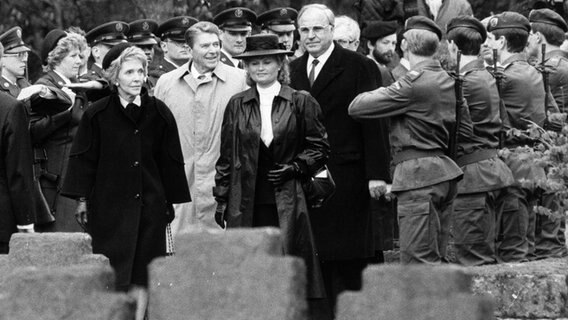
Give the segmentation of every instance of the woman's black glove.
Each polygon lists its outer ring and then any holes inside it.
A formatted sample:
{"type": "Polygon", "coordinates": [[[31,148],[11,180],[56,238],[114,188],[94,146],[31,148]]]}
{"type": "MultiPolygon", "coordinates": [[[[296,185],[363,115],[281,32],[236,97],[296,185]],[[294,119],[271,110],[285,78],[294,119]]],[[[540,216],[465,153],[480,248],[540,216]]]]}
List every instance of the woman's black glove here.
{"type": "Polygon", "coordinates": [[[268,171],[268,181],[272,183],[275,186],[279,186],[287,181],[296,177],[299,173],[299,166],[295,163],[290,164],[276,164],[275,169],[268,171]]]}
{"type": "Polygon", "coordinates": [[[215,213],[215,222],[223,229],[225,229],[225,213],[227,205],[225,202],[217,202],[217,207],[215,213]]]}

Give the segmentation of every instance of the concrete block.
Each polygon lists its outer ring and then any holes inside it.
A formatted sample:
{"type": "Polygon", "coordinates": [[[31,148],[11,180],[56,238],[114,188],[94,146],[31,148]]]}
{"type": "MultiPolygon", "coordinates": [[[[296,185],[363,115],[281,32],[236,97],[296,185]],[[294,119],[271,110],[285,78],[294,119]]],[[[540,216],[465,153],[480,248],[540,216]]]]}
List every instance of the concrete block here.
{"type": "Polygon", "coordinates": [[[490,296],[495,300],[496,310],[496,316],[501,318],[546,319],[568,318],[568,287],[567,282],[568,262],[565,258],[540,260],[526,263],[502,264],[468,268],[468,272],[472,274],[474,278],[472,287],[475,294],[485,294],[490,296]]]}

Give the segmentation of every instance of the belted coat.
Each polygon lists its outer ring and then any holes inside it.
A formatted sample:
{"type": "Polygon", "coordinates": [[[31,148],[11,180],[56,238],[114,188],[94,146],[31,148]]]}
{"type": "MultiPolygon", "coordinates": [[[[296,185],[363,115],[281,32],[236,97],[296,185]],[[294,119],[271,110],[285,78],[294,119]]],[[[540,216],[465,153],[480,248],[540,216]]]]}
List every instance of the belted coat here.
{"type": "MultiPolygon", "coordinates": [[[[232,97],[225,111],[221,133],[221,153],[216,165],[216,170],[214,194],[217,201],[227,203],[226,219],[228,228],[237,227],[252,227],[255,199],[255,188],[260,144],[261,120],[258,91],[254,87],[232,97]]],[[[297,91],[283,85],[279,94],[275,96],[272,108],[272,119],[273,137],[271,150],[274,162],[285,164],[296,162],[303,170],[307,176],[311,176],[326,163],[330,152],[326,131],[322,123],[322,113],[317,101],[306,92],[297,91]]],[[[303,257],[308,269],[308,296],[312,298],[322,297],[324,291],[319,270],[319,262],[315,255],[315,247],[305,198],[300,179],[291,179],[275,189],[275,197],[283,243],[284,253],[303,257]]]]}

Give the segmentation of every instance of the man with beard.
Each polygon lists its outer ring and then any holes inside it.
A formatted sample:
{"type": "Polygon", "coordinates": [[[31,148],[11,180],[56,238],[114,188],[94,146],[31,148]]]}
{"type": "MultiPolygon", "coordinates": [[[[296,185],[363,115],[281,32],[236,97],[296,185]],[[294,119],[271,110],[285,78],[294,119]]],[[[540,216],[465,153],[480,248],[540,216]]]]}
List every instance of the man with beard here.
{"type": "Polygon", "coordinates": [[[172,224],[172,233],[178,234],[201,228],[219,228],[214,220],[216,202],[213,196],[212,189],[215,184],[215,164],[220,154],[221,128],[225,107],[231,97],[247,88],[244,71],[220,63],[220,32],[217,26],[209,22],[202,21],[191,26],[185,33],[186,42],[192,53],[192,60],[178,68],[160,77],[154,90],[155,97],[163,101],[170,108],[177,122],[184,160],[186,176],[193,202],[175,205],[176,216],[172,224]]]}
{"type": "Polygon", "coordinates": [[[213,22],[218,26],[221,31],[220,39],[222,44],[220,61],[230,66],[242,69],[243,68],[242,63],[239,59],[234,59],[233,57],[242,53],[245,51],[246,41],[246,37],[250,36],[252,31],[252,24],[256,22],[257,16],[252,10],[242,7],[236,7],[230,9],[224,10],[213,18],[213,22]]]}
{"type": "Polygon", "coordinates": [[[163,53],[163,58],[156,62],[153,66],[149,66],[148,76],[152,82],[156,83],[159,77],[165,73],[172,71],[184,64],[187,63],[191,56],[189,48],[185,42],[184,35],[185,31],[194,24],[198,22],[198,20],[189,16],[182,16],[169,19],[160,24],[156,33],[161,38],[160,46],[163,53]]]}
{"type": "Polygon", "coordinates": [[[397,33],[398,23],[395,21],[380,21],[369,24],[364,30],[363,35],[367,40],[367,46],[370,52],[367,57],[376,62],[380,70],[383,83],[383,86],[387,86],[394,82],[393,76],[388,69],[387,66],[396,56],[395,50],[397,42],[397,33]]]}

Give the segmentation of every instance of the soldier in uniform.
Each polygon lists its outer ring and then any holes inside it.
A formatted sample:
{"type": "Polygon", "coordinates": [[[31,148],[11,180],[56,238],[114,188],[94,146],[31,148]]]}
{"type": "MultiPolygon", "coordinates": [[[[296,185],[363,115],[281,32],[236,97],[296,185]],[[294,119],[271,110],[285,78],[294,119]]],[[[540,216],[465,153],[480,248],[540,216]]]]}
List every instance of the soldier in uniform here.
{"type": "Polygon", "coordinates": [[[451,57],[456,57],[458,49],[462,52],[460,73],[463,80],[463,95],[467,102],[473,126],[473,135],[464,140],[459,141],[457,163],[464,172],[464,177],[458,184],[458,195],[454,203],[453,230],[456,260],[462,265],[473,266],[496,263],[495,244],[495,224],[498,207],[503,207],[497,203],[505,188],[513,184],[514,180],[512,172],[497,155],[502,127],[502,116],[500,110],[500,98],[495,78],[486,70],[483,59],[479,55],[481,45],[485,42],[487,35],[485,27],[475,18],[468,16],[461,16],[451,20],[447,27],[448,48],[451,57]]]}
{"type": "MultiPolygon", "coordinates": [[[[407,19],[403,42],[406,42],[411,69],[404,77],[390,86],[359,94],[349,106],[349,114],[356,119],[373,119],[390,117],[391,121],[390,137],[393,162],[396,166],[391,191],[397,196],[398,202],[397,208],[399,223],[401,262],[406,264],[411,263],[439,264],[445,260],[446,247],[449,239],[449,230],[452,204],[457,193],[457,181],[464,173],[446,154],[452,130],[456,123],[454,79],[441,67],[440,62],[433,58],[442,37],[442,30],[431,20],[421,15],[407,19]]],[[[468,116],[467,108],[463,108],[460,131],[465,137],[472,134],[471,121],[468,116]]]]}
{"type": "Polygon", "coordinates": [[[198,20],[192,17],[186,16],[180,16],[169,19],[159,25],[156,34],[161,38],[160,45],[163,53],[163,57],[150,66],[148,75],[150,80],[154,83],[156,83],[160,76],[165,73],[172,71],[176,69],[189,61],[191,54],[189,48],[185,42],[184,35],[185,31],[194,24],[198,22],[198,20]]]}
{"type": "MultiPolygon", "coordinates": [[[[548,72],[549,88],[561,112],[565,112],[568,105],[568,54],[560,49],[560,47],[564,41],[568,26],[562,17],[554,11],[549,9],[540,9],[531,11],[529,18],[531,25],[531,35],[529,38],[529,51],[539,59],[542,55],[542,44],[545,44],[545,58],[546,72],[548,72]]],[[[565,231],[565,219],[553,219],[543,215],[536,215],[535,254],[536,258],[557,257],[566,256],[567,254],[564,231],[565,231]]],[[[554,194],[548,193],[542,197],[544,207],[554,210],[558,210],[555,200],[554,194]]]]}
{"type": "MultiPolygon", "coordinates": [[[[147,58],[148,66],[153,61],[155,52],[154,47],[157,43],[155,34],[158,28],[158,24],[155,20],[149,19],[142,19],[131,22],[129,25],[128,31],[126,34],[128,42],[133,44],[143,50],[147,58]]],[[[150,96],[153,96],[153,89],[155,85],[154,79],[147,76],[143,84],[150,96]]]]}
{"type": "Polygon", "coordinates": [[[286,7],[276,8],[267,11],[259,15],[256,22],[261,27],[263,32],[278,35],[279,43],[283,44],[287,51],[292,49],[294,42],[294,32],[296,29],[295,24],[298,13],[295,9],[286,7]]]}
{"type": "Polygon", "coordinates": [[[222,45],[220,56],[220,61],[223,63],[233,67],[243,68],[241,61],[232,57],[238,55],[245,51],[246,41],[245,42],[246,37],[250,36],[252,31],[252,24],[256,22],[257,16],[252,10],[242,7],[236,7],[222,11],[213,18],[213,22],[218,26],[221,31],[221,35],[220,37],[222,45]]]}
{"type": "Polygon", "coordinates": [[[383,86],[387,86],[393,83],[394,79],[387,66],[393,59],[396,55],[395,50],[397,42],[397,35],[398,23],[395,21],[378,21],[368,25],[363,31],[363,36],[367,39],[366,44],[369,51],[367,57],[376,62],[380,70],[383,83],[383,86]]]}
{"type": "Polygon", "coordinates": [[[2,58],[2,77],[0,77],[0,90],[14,97],[26,102],[26,112],[29,116],[30,107],[29,100],[32,96],[46,92],[47,88],[42,85],[31,85],[26,78],[27,64],[28,54],[30,50],[21,39],[22,31],[20,27],[13,27],[0,36],[0,41],[4,47],[4,54],[2,58]]]}
{"type": "MultiPolygon", "coordinates": [[[[497,49],[500,62],[503,68],[503,81],[501,87],[501,97],[505,105],[509,121],[512,128],[520,130],[526,130],[529,123],[525,120],[529,120],[542,127],[546,125],[546,110],[557,111],[556,103],[550,98],[550,106],[544,106],[545,92],[542,76],[537,69],[530,65],[524,52],[531,28],[529,20],[520,14],[513,12],[504,12],[492,17],[488,22],[488,45],[492,48],[497,49]]],[[[498,240],[496,246],[498,262],[515,262],[526,261],[530,251],[534,250],[534,238],[536,214],[532,208],[538,199],[539,193],[536,182],[545,178],[545,170],[512,154],[504,159],[506,164],[510,167],[516,180],[514,185],[508,188],[501,217],[497,217],[497,234],[498,240]],[[522,185],[523,180],[534,182],[532,186],[522,185]]],[[[527,136],[509,136],[505,143],[506,148],[514,149],[520,146],[532,146],[535,142],[527,136]]]]}
{"type": "MultiPolygon", "coordinates": [[[[99,81],[105,81],[104,73],[102,67],[102,61],[109,50],[115,45],[126,42],[129,25],[127,23],[120,21],[112,21],[96,27],[89,31],[85,36],[89,45],[91,48],[91,56],[93,62],[88,71],[85,75],[81,76],[80,81],[85,82],[92,80],[99,81]]],[[[87,91],[88,102],[94,102],[101,98],[108,96],[110,94],[110,90],[108,86],[101,89],[97,87],[87,91]]]]}

